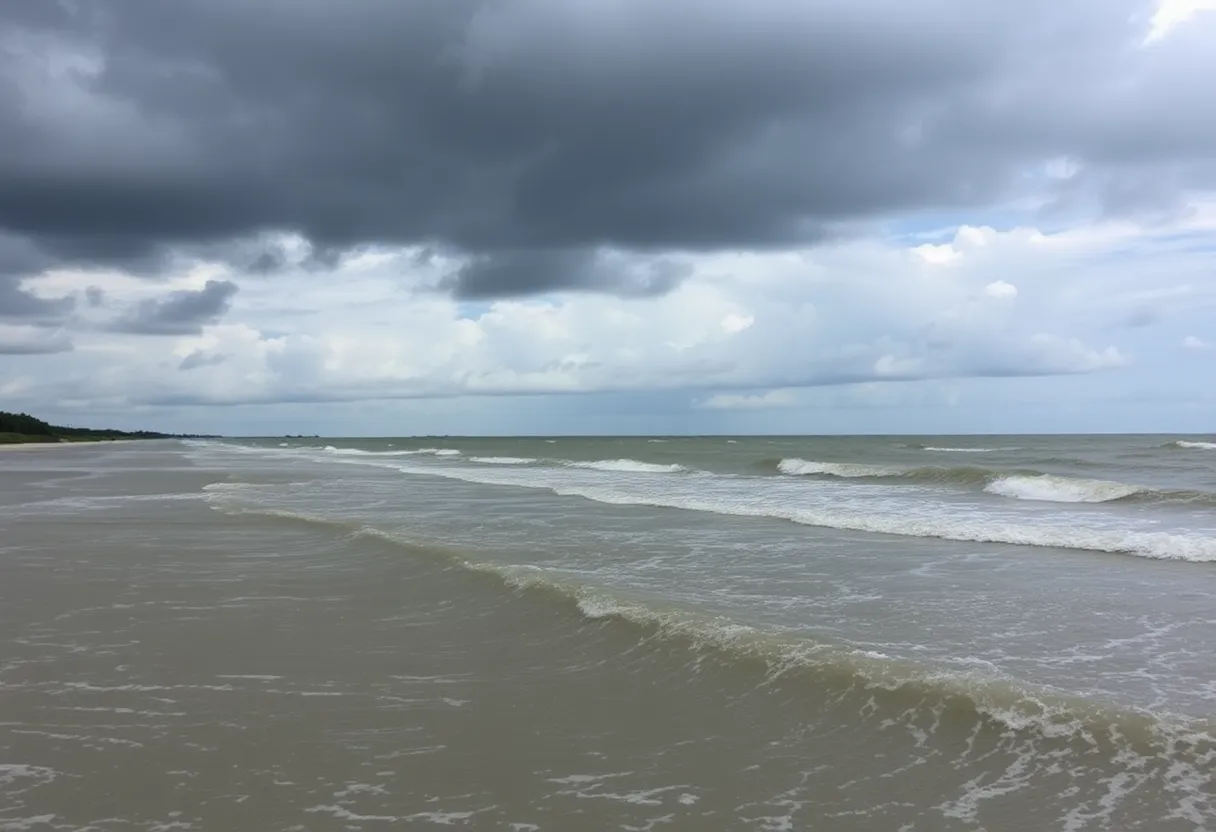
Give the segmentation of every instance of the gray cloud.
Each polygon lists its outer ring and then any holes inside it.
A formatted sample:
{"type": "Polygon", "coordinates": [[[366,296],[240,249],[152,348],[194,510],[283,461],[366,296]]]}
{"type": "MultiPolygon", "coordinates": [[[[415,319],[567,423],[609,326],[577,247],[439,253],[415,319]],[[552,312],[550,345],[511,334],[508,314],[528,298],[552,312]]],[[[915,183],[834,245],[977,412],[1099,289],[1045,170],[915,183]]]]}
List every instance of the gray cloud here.
{"type": "Polygon", "coordinates": [[[530,250],[479,257],[459,270],[440,286],[463,298],[484,298],[535,293],[560,289],[575,290],[612,286],[619,295],[642,296],[663,294],[675,287],[688,273],[687,269],[674,262],[663,260],[644,264],[615,262],[611,255],[580,249],[570,250],[530,250]]]}
{"type": "Polygon", "coordinates": [[[239,289],[232,281],[219,281],[209,280],[200,291],[183,290],[172,292],[163,298],[146,300],[136,306],[113,326],[118,331],[143,334],[168,335],[197,334],[204,324],[216,322],[227,310],[231,299],[239,289]]]}
{"type": "Polygon", "coordinates": [[[283,252],[268,250],[262,252],[251,262],[247,265],[247,271],[257,274],[267,274],[279,271],[283,268],[286,262],[283,252]]]}
{"type": "Polygon", "coordinates": [[[19,319],[57,323],[75,307],[75,300],[69,297],[56,299],[41,299],[21,290],[17,280],[0,276],[0,319],[19,319]]]}
{"type": "MultiPolygon", "coordinates": [[[[965,209],[1020,195],[1032,168],[1060,155],[1076,159],[1084,173],[1057,190],[1061,206],[1103,213],[1165,210],[1183,189],[1216,183],[1216,112],[1206,104],[1216,59],[1202,41],[1212,24],[1199,21],[1172,38],[1169,50],[1128,48],[1147,28],[1148,0],[1030,0],[978,3],[967,0],[758,0],[601,0],[597,2],[542,0],[354,0],[348,3],[233,0],[129,0],[102,4],[13,0],[0,6],[0,124],[0,227],[65,261],[133,263],[150,270],[175,246],[211,245],[275,230],[297,231],[313,242],[320,260],[362,243],[408,243],[451,247],[474,258],[449,287],[471,297],[571,288],[643,293],[671,287],[678,278],[660,278],[639,288],[636,275],[594,266],[603,248],[641,252],[803,244],[899,213],[965,209]],[[51,61],[79,65],[77,73],[49,72],[51,61]]],[[[260,272],[276,270],[271,254],[249,259],[260,272]]]]}
{"type": "Polygon", "coordinates": [[[10,329],[0,327],[0,355],[42,355],[68,352],[73,349],[73,345],[67,333],[61,330],[54,330],[38,327],[27,326],[10,329]]]}
{"type": "Polygon", "coordinates": [[[228,356],[223,354],[211,353],[204,350],[198,350],[189,354],[179,363],[178,368],[181,371],[187,371],[202,367],[219,365],[227,360],[228,356]]]}
{"type": "Polygon", "coordinates": [[[6,234],[0,228],[0,320],[22,319],[28,322],[43,322],[56,323],[73,310],[75,303],[72,298],[47,299],[38,298],[21,289],[21,282],[50,265],[53,261],[47,258],[28,240],[6,234]]]}

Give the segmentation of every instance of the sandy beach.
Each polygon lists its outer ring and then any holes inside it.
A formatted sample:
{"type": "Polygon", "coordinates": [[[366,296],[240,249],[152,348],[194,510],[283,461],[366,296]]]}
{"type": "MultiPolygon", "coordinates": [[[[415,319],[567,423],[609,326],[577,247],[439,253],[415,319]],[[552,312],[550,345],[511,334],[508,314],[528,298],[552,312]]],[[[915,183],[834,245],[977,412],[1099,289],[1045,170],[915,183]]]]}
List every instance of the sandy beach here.
{"type": "Polygon", "coordinates": [[[56,450],[82,446],[128,444],[144,441],[156,441],[154,440],[81,440],[83,441],[11,443],[0,444],[0,452],[7,451],[35,451],[56,450]]]}

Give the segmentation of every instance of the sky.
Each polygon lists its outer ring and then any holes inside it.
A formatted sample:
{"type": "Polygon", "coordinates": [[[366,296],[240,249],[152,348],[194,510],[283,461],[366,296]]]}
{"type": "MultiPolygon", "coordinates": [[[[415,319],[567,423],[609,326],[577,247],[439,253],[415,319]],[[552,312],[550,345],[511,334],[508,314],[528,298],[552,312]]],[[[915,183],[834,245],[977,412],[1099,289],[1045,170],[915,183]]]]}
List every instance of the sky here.
{"type": "Polygon", "coordinates": [[[1216,432],[1216,6],[1213,0],[534,0],[4,0],[0,19],[0,406],[66,424],[245,435],[1216,432]]]}

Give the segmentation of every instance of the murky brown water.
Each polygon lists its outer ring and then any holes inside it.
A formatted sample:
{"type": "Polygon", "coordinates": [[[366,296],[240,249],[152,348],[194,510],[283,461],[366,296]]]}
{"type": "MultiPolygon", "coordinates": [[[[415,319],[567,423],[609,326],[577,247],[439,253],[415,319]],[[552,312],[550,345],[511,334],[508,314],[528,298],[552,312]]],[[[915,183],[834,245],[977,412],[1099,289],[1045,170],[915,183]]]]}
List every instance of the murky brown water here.
{"type": "MultiPolygon", "coordinates": [[[[217,511],[203,486],[233,480],[229,470],[200,468],[175,446],[162,444],[7,454],[0,466],[0,830],[311,830],[451,826],[479,829],[770,829],[861,830],[1200,829],[1210,825],[1216,748],[1202,720],[1174,728],[1128,711],[1025,699],[1011,687],[948,685],[808,647],[804,662],[754,630],[709,629],[687,609],[630,615],[516,570],[485,568],[466,551],[417,545],[363,523],[217,511]]],[[[300,480],[268,465],[238,478],[272,490],[300,480]]]]}

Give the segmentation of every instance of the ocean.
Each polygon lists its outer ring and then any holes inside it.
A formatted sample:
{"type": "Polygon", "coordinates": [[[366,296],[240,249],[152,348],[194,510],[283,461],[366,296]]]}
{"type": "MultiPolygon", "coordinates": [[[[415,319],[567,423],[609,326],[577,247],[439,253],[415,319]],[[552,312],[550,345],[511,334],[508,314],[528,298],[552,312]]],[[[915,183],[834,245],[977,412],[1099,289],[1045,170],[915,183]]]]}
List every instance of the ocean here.
{"type": "Polygon", "coordinates": [[[444,827],[496,830],[1216,830],[1216,439],[1191,436],[430,438],[155,441],[0,453],[0,830],[363,830],[444,827]]]}

